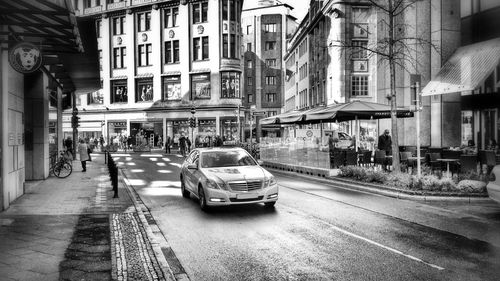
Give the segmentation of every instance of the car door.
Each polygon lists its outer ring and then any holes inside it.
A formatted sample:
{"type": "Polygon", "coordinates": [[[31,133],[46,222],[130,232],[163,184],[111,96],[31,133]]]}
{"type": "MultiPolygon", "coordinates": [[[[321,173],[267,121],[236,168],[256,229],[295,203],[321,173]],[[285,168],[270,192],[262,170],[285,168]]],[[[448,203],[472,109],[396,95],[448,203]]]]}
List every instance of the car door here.
{"type": "Polygon", "coordinates": [[[197,194],[197,189],[199,169],[199,152],[197,151],[193,151],[189,156],[185,168],[186,181],[185,181],[187,189],[197,194]],[[198,169],[188,169],[188,165],[197,165],[198,169]]]}

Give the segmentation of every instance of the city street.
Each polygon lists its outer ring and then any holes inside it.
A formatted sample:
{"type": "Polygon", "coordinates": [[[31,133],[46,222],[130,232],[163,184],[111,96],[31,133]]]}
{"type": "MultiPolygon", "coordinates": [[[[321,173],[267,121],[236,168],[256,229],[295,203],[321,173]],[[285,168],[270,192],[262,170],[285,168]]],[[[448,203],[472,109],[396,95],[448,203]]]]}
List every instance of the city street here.
{"type": "Polygon", "coordinates": [[[292,175],[274,173],[280,187],[280,196],[275,209],[267,209],[260,205],[239,206],[218,208],[208,213],[201,212],[196,198],[186,199],[181,196],[179,178],[180,156],[149,153],[117,154],[112,155],[124,170],[126,176],[148,207],[184,270],[191,280],[465,280],[496,280],[500,274],[500,209],[493,201],[483,200],[469,202],[461,201],[433,202],[427,203],[401,200],[347,190],[318,180],[299,178],[292,175]]]}

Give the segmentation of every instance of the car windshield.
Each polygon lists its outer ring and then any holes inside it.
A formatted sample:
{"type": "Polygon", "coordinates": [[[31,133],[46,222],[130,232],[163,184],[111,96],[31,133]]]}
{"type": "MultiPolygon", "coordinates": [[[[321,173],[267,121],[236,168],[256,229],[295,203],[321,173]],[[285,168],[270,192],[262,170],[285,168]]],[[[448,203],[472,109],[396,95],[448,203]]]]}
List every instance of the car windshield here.
{"type": "Polygon", "coordinates": [[[206,152],[202,153],[201,160],[201,167],[204,168],[220,167],[243,166],[250,166],[257,165],[256,161],[245,151],[241,150],[232,150],[228,151],[214,151],[206,152]]]}

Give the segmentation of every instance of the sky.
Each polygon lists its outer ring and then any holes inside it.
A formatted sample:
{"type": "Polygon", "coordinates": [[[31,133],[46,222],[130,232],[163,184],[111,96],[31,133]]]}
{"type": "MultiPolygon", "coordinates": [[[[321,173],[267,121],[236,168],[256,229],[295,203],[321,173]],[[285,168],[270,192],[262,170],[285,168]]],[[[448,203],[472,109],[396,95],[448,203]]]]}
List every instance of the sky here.
{"type": "MultiPolygon", "coordinates": [[[[300,22],[306,14],[308,12],[309,4],[310,0],[281,0],[281,2],[289,5],[295,8],[292,11],[292,15],[296,17],[298,22],[300,22]]],[[[244,3],[244,9],[252,8],[256,6],[258,1],[256,0],[245,0],[244,3]]]]}

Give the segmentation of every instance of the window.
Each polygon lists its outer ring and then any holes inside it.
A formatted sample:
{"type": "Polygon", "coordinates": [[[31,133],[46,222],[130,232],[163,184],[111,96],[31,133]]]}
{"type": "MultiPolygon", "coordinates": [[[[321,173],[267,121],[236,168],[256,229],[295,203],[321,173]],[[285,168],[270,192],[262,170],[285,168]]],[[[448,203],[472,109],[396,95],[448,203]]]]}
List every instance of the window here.
{"type": "Polygon", "coordinates": [[[228,11],[228,1],[226,0],[222,0],[222,12],[223,20],[228,20],[228,13],[229,9],[228,11]]]}
{"type": "Polygon", "coordinates": [[[253,77],[247,77],[247,84],[248,86],[252,86],[253,84],[253,77]]]}
{"type": "Polygon", "coordinates": [[[265,44],[265,50],[275,50],[276,48],[276,41],[266,41],[265,44]]]}
{"type": "Polygon", "coordinates": [[[367,41],[355,40],[353,40],[352,43],[353,48],[352,49],[352,59],[365,59],[368,57],[367,54],[367,41]]]}
{"type": "Polygon", "coordinates": [[[276,59],[266,59],[266,65],[269,67],[276,67],[276,59]]]}
{"type": "Polygon", "coordinates": [[[352,76],[351,85],[351,95],[354,96],[367,96],[368,94],[368,76],[352,76]]]}
{"type": "Polygon", "coordinates": [[[153,81],[152,77],[147,79],[138,79],[136,82],[136,87],[137,85],[136,92],[136,102],[144,102],[153,101],[153,81]]]}
{"type": "Polygon", "coordinates": [[[121,17],[117,17],[113,18],[113,35],[120,35],[125,34],[125,29],[124,31],[125,23],[125,17],[123,16],[121,17]]]}
{"type": "Polygon", "coordinates": [[[102,92],[101,91],[97,91],[95,92],[89,93],[87,96],[87,103],[90,104],[103,104],[104,100],[103,102],[104,97],[102,92]]]}
{"type": "Polygon", "coordinates": [[[247,43],[247,51],[250,52],[252,51],[252,43],[247,43]]]}
{"type": "Polygon", "coordinates": [[[175,63],[179,63],[179,40],[174,40],[172,41],[166,41],[165,44],[165,64],[175,63]]]}
{"type": "Polygon", "coordinates": [[[102,70],[103,60],[102,61],[103,57],[102,50],[98,50],[99,62],[99,69],[102,70]]]}
{"type": "Polygon", "coordinates": [[[235,2],[237,1],[233,0],[229,0],[230,13],[230,17],[229,20],[232,21],[236,21],[236,10],[238,5],[235,2]]]}
{"type": "Polygon", "coordinates": [[[266,93],[266,102],[272,103],[276,102],[276,93],[266,93]]]}
{"type": "Polygon", "coordinates": [[[177,20],[179,11],[177,6],[174,8],[166,8],[164,11],[164,27],[173,27],[177,26],[177,20]]]}
{"type": "Polygon", "coordinates": [[[149,31],[150,29],[151,16],[151,12],[146,12],[142,13],[138,13],[137,16],[138,31],[140,32],[145,31],[149,31]]]}
{"type": "Polygon", "coordinates": [[[276,85],[276,77],[274,76],[267,76],[265,77],[266,85],[276,85]]]}
{"type": "Polygon", "coordinates": [[[253,25],[247,25],[247,35],[251,34],[252,32],[253,34],[253,25]]]}
{"type": "Polygon", "coordinates": [[[251,60],[247,60],[247,68],[252,69],[253,67],[253,61],[251,60]]]}
{"type": "Polygon", "coordinates": [[[111,102],[114,103],[125,103],[128,101],[127,80],[112,80],[111,83],[111,88],[112,86],[111,93],[111,102]]]}
{"type": "Polygon", "coordinates": [[[203,37],[193,38],[193,57],[194,61],[205,60],[209,58],[209,57],[208,36],[203,37]]]}
{"type": "Polygon", "coordinates": [[[228,36],[227,34],[223,34],[223,58],[228,58],[229,56],[229,52],[228,47],[229,49],[228,40],[228,36]]]}
{"type": "Polygon", "coordinates": [[[125,68],[125,62],[126,52],[126,48],[124,47],[119,47],[117,48],[113,48],[113,67],[114,69],[125,68]]]}
{"type": "Polygon", "coordinates": [[[143,44],[138,46],[139,57],[139,61],[138,62],[139,66],[147,66],[151,65],[151,58],[152,48],[152,44],[143,44]]]}
{"type": "Polygon", "coordinates": [[[266,33],[269,32],[276,32],[276,23],[267,23],[269,24],[264,24],[264,30],[266,33]]]}
{"type": "Polygon", "coordinates": [[[222,72],[221,75],[221,98],[239,98],[240,96],[240,73],[236,72],[222,72]]]}
{"type": "Polygon", "coordinates": [[[181,77],[179,76],[166,76],[162,78],[163,89],[162,98],[164,101],[177,100],[181,100],[181,77]]]}
{"type": "Polygon", "coordinates": [[[208,16],[208,2],[200,2],[198,3],[193,3],[192,9],[192,13],[193,23],[196,23],[207,22],[208,16]]]}
{"type": "Polygon", "coordinates": [[[253,103],[253,93],[248,93],[247,95],[248,103],[253,103]]]}
{"type": "Polygon", "coordinates": [[[100,20],[96,20],[96,34],[97,38],[101,38],[101,33],[102,21],[100,20]]]}
{"type": "Polygon", "coordinates": [[[230,37],[231,41],[230,42],[230,58],[236,59],[237,58],[236,55],[236,37],[233,33],[230,37]]]}
{"type": "Polygon", "coordinates": [[[210,74],[211,73],[208,73],[204,74],[196,74],[191,76],[191,88],[192,98],[195,99],[210,99],[211,95],[210,74]]]}
{"type": "Polygon", "coordinates": [[[269,111],[267,112],[268,116],[269,117],[277,115],[277,111],[269,111]]]}

